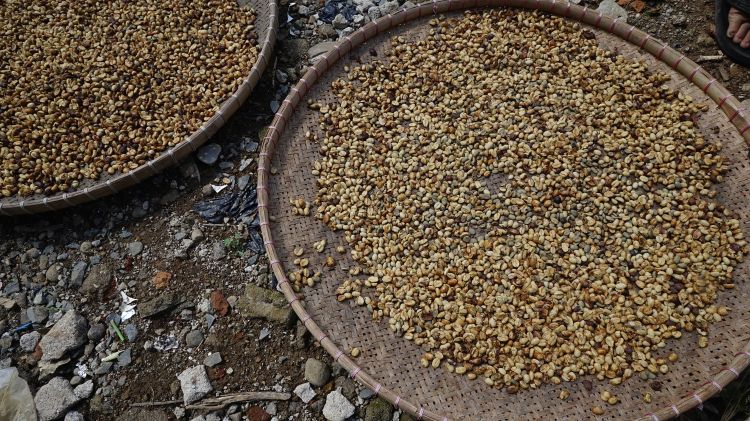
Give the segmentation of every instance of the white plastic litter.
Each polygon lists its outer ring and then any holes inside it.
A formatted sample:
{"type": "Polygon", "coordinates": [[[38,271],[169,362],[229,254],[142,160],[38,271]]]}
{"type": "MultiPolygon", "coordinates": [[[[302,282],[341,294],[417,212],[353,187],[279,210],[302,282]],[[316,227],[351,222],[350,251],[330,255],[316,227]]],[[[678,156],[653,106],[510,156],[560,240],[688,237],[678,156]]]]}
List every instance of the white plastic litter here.
{"type": "Polygon", "coordinates": [[[0,370],[0,420],[17,421],[37,421],[37,416],[32,395],[26,381],[18,376],[18,372],[15,367],[11,367],[0,370]]]}

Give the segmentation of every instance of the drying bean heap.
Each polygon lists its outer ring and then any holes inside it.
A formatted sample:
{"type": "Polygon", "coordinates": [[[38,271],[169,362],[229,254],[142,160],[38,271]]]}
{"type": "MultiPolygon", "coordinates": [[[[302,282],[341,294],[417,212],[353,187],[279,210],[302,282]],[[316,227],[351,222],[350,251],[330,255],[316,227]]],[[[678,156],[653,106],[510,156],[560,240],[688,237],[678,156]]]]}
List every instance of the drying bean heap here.
{"type": "Polygon", "coordinates": [[[239,86],[257,59],[254,11],[238,5],[235,0],[164,1],[160,0],[62,0],[53,2],[37,0],[3,0],[0,4],[0,159],[0,197],[52,194],[77,188],[84,179],[96,180],[102,175],[128,172],[182,141],[206,122],[239,86]]]}
{"type": "Polygon", "coordinates": [[[616,385],[635,374],[667,373],[672,360],[658,351],[671,339],[695,331],[705,347],[710,324],[720,320],[731,310],[716,303],[718,292],[732,285],[732,272],[748,249],[735,215],[716,202],[712,184],[721,181],[726,167],[719,145],[705,141],[692,119],[703,107],[665,85],[670,78],[598,47],[594,34],[576,23],[539,13],[497,10],[432,21],[427,36],[411,43],[395,36],[387,55],[357,65],[331,85],[337,101],[310,104],[320,111],[322,158],[313,164],[319,188],[314,212],[332,229],[343,231],[359,270],[366,275],[345,280],[336,290],[340,301],[351,299],[368,308],[375,320],[386,320],[390,329],[424,348],[423,366],[446,369],[512,392],[591,375],[616,385]]]}

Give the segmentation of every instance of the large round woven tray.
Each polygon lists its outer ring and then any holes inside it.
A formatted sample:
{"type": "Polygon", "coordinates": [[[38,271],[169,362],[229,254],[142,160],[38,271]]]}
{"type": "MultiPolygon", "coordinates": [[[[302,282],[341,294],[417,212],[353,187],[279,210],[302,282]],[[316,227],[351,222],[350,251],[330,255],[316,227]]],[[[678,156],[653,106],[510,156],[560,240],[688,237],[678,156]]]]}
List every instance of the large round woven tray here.
{"type": "MultiPolygon", "coordinates": [[[[750,195],[750,166],[745,138],[750,137],[750,117],[735,98],[711,76],[686,57],[632,26],[585,8],[555,0],[447,0],[423,5],[381,18],[343,39],[337,47],[315,64],[292,90],[277,114],[261,149],[258,171],[258,188],[261,228],[272,268],[291,306],[314,337],[355,379],[400,408],[422,419],[434,420],[457,419],[491,420],[498,419],[632,419],[661,420],[673,417],[701,404],[737,377],[750,361],[748,347],[750,304],[750,285],[744,282],[750,268],[748,258],[735,272],[736,289],[723,292],[718,299],[733,310],[727,318],[711,327],[709,347],[699,349],[695,333],[685,334],[682,339],[669,342],[663,353],[677,352],[680,356],[668,374],[658,377],[663,386],[658,393],[636,376],[615,387],[589,376],[594,388],[588,392],[581,381],[545,386],[513,395],[490,388],[480,381],[438,370],[422,368],[419,363],[422,352],[416,345],[392,333],[385,322],[375,323],[365,308],[335,301],[335,289],[347,275],[345,269],[353,264],[351,258],[338,256],[339,264],[333,272],[326,272],[319,284],[303,291],[303,300],[296,296],[285,274],[285,263],[290,269],[294,246],[302,246],[309,251],[313,242],[326,238],[330,247],[345,244],[342,234],[331,232],[316,218],[293,215],[289,200],[301,197],[311,203],[316,194],[315,178],[311,173],[312,162],[319,157],[317,144],[307,139],[304,132],[311,131],[321,136],[317,112],[303,105],[309,99],[323,103],[335,101],[328,87],[353,60],[371,61],[382,58],[393,34],[413,40],[425,36],[428,20],[435,14],[487,6],[505,6],[544,10],[592,26],[601,46],[635,60],[643,60],[650,68],[672,75],[671,86],[710,106],[709,110],[701,115],[698,124],[706,139],[723,144],[722,154],[728,158],[730,170],[719,188],[719,201],[739,214],[745,235],[750,234],[750,195]],[[608,389],[621,399],[620,405],[606,406],[606,413],[598,418],[590,411],[593,406],[602,404],[598,395],[608,389]],[[363,350],[362,355],[354,361],[347,352],[353,345],[363,350]],[[563,386],[572,393],[564,402],[558,398],[563,386]],[[642,396],[647,392],[653,393],[652,404],[643,403],[642,396]],[[378,52],[377,59],[368,53],[372,48],[378,52]]],[[[308,253],[312,267],[321,266],[322,254],[308,253]]]]}
{"type": "Polygon", "coordinates": [[[255,28],[257,32],[260,50],[256,61],[249,73],[236,90],[219,108],[215,115],[208,120],[198,129],[177,145],[165,151],[156,158],[124,174],[104,175],[98,180],[86,180],[77,190],[52,196],[36,195],[23,198],[17,196],[0,199],[0,215],[34,214],[61,209],[101,198],[118,192],[134,185],[177,164],[213,136],[240,107],[257,84],[272,57],[277,33],[278,9],[277,0],[240,0],[240,4],[252,7],[256,15],[255,28]]]}

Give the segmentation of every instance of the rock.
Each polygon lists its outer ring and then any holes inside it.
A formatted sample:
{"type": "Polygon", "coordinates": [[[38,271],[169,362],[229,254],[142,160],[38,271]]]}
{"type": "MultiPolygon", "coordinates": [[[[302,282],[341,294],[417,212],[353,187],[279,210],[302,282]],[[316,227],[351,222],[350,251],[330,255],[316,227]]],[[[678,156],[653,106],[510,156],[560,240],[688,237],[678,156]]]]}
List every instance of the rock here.
{"type": "Polygon", "coordinates": [[[93,380],[89,380],[75,387],[73,391],[76,396],[81,399],[88,399],[93,393],[94,389],[94,385],[93,380]]]}
{"type": "Polygon", "coordinates": [[[371,7],[367,12],[367,14],[371,21],[374,21],[381,17],[380,7],[371,7]]]}
{"type": "Polygon", "coordinates": [[[273,416],[277,414],[277,407],[275,402],[269,402],[264,408],[267,413],[273,416]]]}
{"type": "Polygon", "coordinates": [[[207,165],[212,165],[216,163],[218,159],[222,149],[220,145],[214,143],[210,143],[201,147],[197,152],[197,156],[198,160],[207,165]]]}
{"type": "Polygon", "coordinates": [[[243,296],[238,300],[237,307],[242,315],[249,318],[262,318],[271,321],[282,323],[289,323],[293,320],[293,311],[282,294],[277,291],[264,288],[251,284],[247,284],[243,296]]]}
{"type": "Polygon", "coordinates": [[[329,24],[323,24],[319,26],[318,25],[317,30],[318,34],[323,38],[331,38],[336,36],[337,35],[333,25],[329,24]]]}
{"type": "Polygon", "coordinates": [[[95,370],[94,369],[94,374],[101,376],[106,374],[110,372],[112,367],[114,363],[110,361],[105,361],[107,362],[102,362],[100,366],[95,370]]]}
{"type": "Polygon", "coordinates": [[[131,352],[131,348],[127,348],[129,349],[124,350],[118,357],[117,363],[120,368],[127,367],[132,361],[131,352]]]}
{"type": "Polygon", "coordinates": [[[211,306],[218,315],[222,316],[226,316],[229,311],[229,304],[222,292],[218,290],[213,290],[210,296],[210,300],[211,306]]]}
{"type": "Polygon", "coordinates": [[[50,377],[61,367],[65,365],[70,362],[70,358],[64,358],[57,361],[39,361],[37,365],[39,369],[39,376],[40,380],[46,379],[50,377]]]}
{"type": "Polygon", "coordinates": [[[48,309],[43,306],[35,306],[27,308],[26,313],[28,318],[32,323],[37,324],[44,323],[47,319],[49,315],[48,309]]]}
{"type": "Polygon", "coordinates": [[[9,349],[12,347],[13,342],[13,338],[11,335],[7,335],[0,338],[0,349],[4,350],[9,349]]]}
{"type": "Polygon", "coordinates": [[[81,243],[79,247],[79,251],[83,253],[90,253],[93,251],[93,247],[91,242],[89,241],[85,241],[81,243]]]}
{"type": "Polygon", "coordinates": [[[107,288],[112,280],[113,274],[112,268],[107,263],[100,263],[92,266],[88,274],[84,280],[80,289],[81,292],[88,295],[93,295],[95,294],[101,298],[105,289],[107,288]]]}
{"type": "Polygon", "coordinates": [[[38,415],[40,421],[51,421],[62,417],[66,412],[70,408],[82,399],[75,395],[68,381],[61,377],[55,377],[37,391],[34,400],[38,415]]]}
{"type": "Polygon", "coordinates": [[[40,333],[36,331],[31,332],[21,336],[19,341],[21,349],[26,352],[33,352],[41,337],[40,333]]]}
{"type": "Polygon", "coordinates": [[[226,257],[226,246],[223,241],[218,241],[213,244],[212,249],[212,258],[215,260],[220,260],[226,257]]]}
{"type": "MultiPolygon", "coordinates": [[[[367,400],[371,398],[375,395],[374,391],[366,387],[365,387],[360,390],[358,396],[364,400],[367,400]]],[[[338,382],[337,384],[336,388],[337,386],[338,388],[338,382]]]]}
{"type": "Polygon", "coordinates": [[[39,344],[43,352],[42,361],[50,361],[59,359],[69,352],[81,346],[86,342],[88,326],[86,319],[74,310],[66,312],[41,340],[39,344]]]}
{"type": "Polygon", "coordinates": [[[355,408],[338,390],[334,390],[327,395],[324,408],[323,409],[323,416],[329,421],[343,421],[355,414],[355,408]]]}
{"type": "Polygon", "coordinates": [[[380,12],[381,15],[384,16],[390,14],[396,13],[399,9],[399,5],[398,1],[393,0],[395,1],[388,1],[384,2],[379,6],[380,12]]]}
{"type": "MultiPolygon", "coordinates": [[[[351,378],[347,376],[341,376],[336,378],[334,388],[339,389],[346,398],[351,401],[356,401],[357,397],[357,391],[355,382],[351,378]]],[[[368,390],[367,388],[363,388],[363,390],[368,390]]]]}
{"type": "Polygon", "coordinates": [[[45,274],[46,280],[49,282],[55,282],[58,280],[59,276],[59,269],[58,265],[54,264],[47,269],[47,270],[45,274]]]}
{"type": "Polygon", "coordinates": [[[304,403],[308,403],[314,398],[316,394],[309,383],[304,383],[297,386],[294,390],[294,394],[298,396],[304,403]]]}
{"type": "Polygon", "coordinates": [[[132,256],[136,256],[142,252],[144,247],[142,243],[138,241],[136,241],[128,244],[128,254],[132,256]]]}
{"type": "Polygon", "coordinates": [[[172,274],[168,272],[158,271],[153,279],[154,286],[158,289],[162,289],[167,288],[172,277],[172,274]]]}
{"type": "Polygon", "coordinates": [[[72,269],[69,283],[71,287],[78,287],[82,285],[83,281],[88,265],[85,261],[79,261],[74,264],[72,269]]]}
{"type": "Polygon", "coordinates": [[[85,420],[84,416],[80,413],[76,411],[72,411],[67,413],[64,419],[64,421],[85,421],[85,420]]]}
{"type": "Polygon", "coordinates": [[[307,347],[308,337],[308,333],[307,329],[304,324],[300,322],[296,324],[295,337],[294,344],[297,349],[304,349],[307,347]]]}
{"type": "MultiPolygon", "coordinates": [[[[245,189],[248,185],[250,181],[250,177],[246,175],[238,178],[237,185],[238,190],[242,191],[246,190],[245,189]]],[[[285,73],[284,76],[286,77],[285,73]]]]}
{"type": "Polygon", "coordinates": [[[308,50],[308,58],[312,61],[322,55],[327,53],[336,47],[337,43],[333,41],[327,41],[316,44],[308,50]]]}
{"type": "Polygon", "coordinates": [[[382,398],[379,397],[371,401],[370,401],[365,410],[364,421],[391,421],[392,419],[393,409],[392,405],[382,398]]]}
{"type": "Polygon", "coordinates": [[[192,229],[190,237],[192,241],[197,243],[201,241],[206,238],[205,237],[204,233],[197,227],[196,227],[192,229]]]}
{"type": "Polygon", "coordinates": [[[183,394],[183,399],[185,404],[189,404],[197,401],[213,390],[206,371],[204,365],[199,365],[187,369],[177,376],[180,382],[180,386],[183,394]]]}
{"type": "Polygon", "coordinates": [[[139,307],[139,312],[143,318],[148,318],[156,316],[173,309],[182,302],[181,298],[175,293],[169,291],[143,303],[139,307]]]}
{"type": "Polygon", "coordinates": [[[600,12],[605,15],[615,18],[619,18],[622,22],[626,22],[628,15],[626,10],[622,7],[614,0],[605,0],[600,3],[598,8],[596,10],[600,12]]]}
{"type": "Polygon", "coordinates": [[[104,335],[106,331],[106,327],[102,323],[98,323],[91,326],[88,330],[87,335],[89,339],[93,342],[98,342],[104,335]]]}
{"type": "Polygon", "coordinates": [[[222,358],[220,353],[219,352],[215,352],[208,355],[204,360],[204,364],[208,367],[213,367],[217,365],[222,362],[222,358]]]}
{"type": "Polygon", "coordinates": [[[199,346],[204,340],[204,336],[201,331],[196,329],[191,331],[187,334],[185,338],[186,344],[188,348],[194,348],[199,346]]]}
{"type": "Polygon", "coordinates": [[[322,386],[326,384],[330,378],[330,369],[325,363],[313,358],[308,358],[305,364],[304,375],[305,380],[316,386],[322,386]]]}
{"type": "Polygon", "coordinates": [[[333,24],[334,28],[338,29],[342,29],[348,26],[348,22],[346,18],[344,15],[340,13],[336,15],[331,23],[333,24]]]}
{"type": "Polygon", "coordinates": [[[254,405],[247,408],[246,415],[249,421],[271,421],[271,415],[266,412],[261,406],[254,405]]]}
{"type": "Polygon", "coordinates": [[[134,324],[130,323],[121,327],[122,332],[126,337],[129,342],[134,342],[137,338],[138,334],[138,330],[136,326],[134,324]]]}

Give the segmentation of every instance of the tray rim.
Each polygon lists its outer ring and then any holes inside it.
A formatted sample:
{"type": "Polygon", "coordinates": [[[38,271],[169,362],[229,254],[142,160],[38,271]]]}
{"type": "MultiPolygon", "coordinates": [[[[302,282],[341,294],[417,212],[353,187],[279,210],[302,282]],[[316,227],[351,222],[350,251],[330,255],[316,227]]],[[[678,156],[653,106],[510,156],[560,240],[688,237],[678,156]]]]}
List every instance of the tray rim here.
{"type": "MultiPolygon", "coordinates": [[[[632,44],[666,64],[704,92],[730,120],[750,147],[750,115],[737,98],[733,95],[703,68],[687,57],[656,38],[619,19],[565,0],[433,0],[378,18],[338,41],[335,47],[313,64],[286,97],[277,112],[261,145],[257,173],[258,208],[261,231],[271,267],[290,306],[313,337],[355,380],[398,408],[414,416],[419,420],[447,421],[448,417],[426,409],[419,404],[397,394],[371,377],[367,370],[359,366],[340,349],[318,325],[307,311],[290,284],[276,250],[270,226],[268,181],[276,142],[280,139],[293,112],[320,77],[340,59],[366,41],[403,23],[428,16],[470,9],[502,6],[542,11],[583,23],[612,34],[632,44]]],[[[746,339],[743,350],[735,355],[732,362],[717,372],[697,389],[670,405],[656,408],[638,418],[639,421],[656,421],[670,419],[701,405],[738,377],[740,372],[750,365],[750,338],[746,339]]]]}
{"type": "MultiPolygon", "coordinates": [[[[120,192],[176,165],[210,139],[245,102],[259,81],[271,59],[278,32],[278,16],[279,10],[277,0],[266,0],[268,22],[265,28],[260,28],[264,33],[257,59],[247,76],[229,98],[220,105],[218,111],[200,127],[178,144],[168,149],[155,158],[129,172],[103,176],[92,186],[50,196],[25,198],[17,196],[0,199],[0,215],[7,216],[36,214],[63,209],[88,202],[120,192]]],[[[256,14],[256,25],[260,19],[256,14]]],[[[262,4],[259,0],[256,4],[262,4]]]]}

